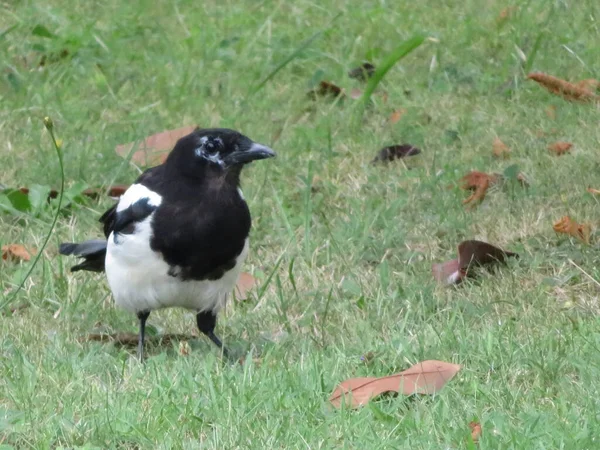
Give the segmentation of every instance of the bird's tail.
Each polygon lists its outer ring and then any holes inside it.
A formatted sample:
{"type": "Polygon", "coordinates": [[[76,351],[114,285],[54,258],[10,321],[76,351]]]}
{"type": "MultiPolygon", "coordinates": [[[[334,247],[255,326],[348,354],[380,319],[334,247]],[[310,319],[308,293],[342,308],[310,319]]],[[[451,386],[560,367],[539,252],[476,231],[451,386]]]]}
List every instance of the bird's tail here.
{"type": "Polygon", "coordinates": [[[59,247],[59,253],[63,255],[72,255],[80,257],[85,259],[79,264],[71,267],[71,271],[76,272],[74,271],[84,270],[96,272],[103,272],[105,269],[105,261],[107,245],[107,240],[90,240],[80,243],[62,243],[59,247]]]}

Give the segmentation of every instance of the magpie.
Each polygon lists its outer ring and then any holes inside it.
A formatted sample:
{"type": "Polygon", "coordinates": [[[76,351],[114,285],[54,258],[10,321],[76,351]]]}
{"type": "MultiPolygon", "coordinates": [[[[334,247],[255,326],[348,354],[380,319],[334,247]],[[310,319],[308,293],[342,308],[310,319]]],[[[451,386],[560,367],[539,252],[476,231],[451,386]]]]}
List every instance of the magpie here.
{"type": "Polygon", "coordinates": [[[81,270],[105,273],[116,304],[137,315],[139,322],[138,353],[140,361],[144,360],[145,325],[151,311],[163,308],[180,307],[195,311],[197,326],[227,357],[228,352],[214,332],[218,312],[224,305],[227,296],[234,288],[248,252],[251,218],[248,206],[240,188],[241,169],[250,162],[275,156],[274,151],[231,129],[198,129],[179,139],[163,164],[148,169],[127,189],[117,202],[100,217],[105,237],[78,243],[61,243],[58,253],[84,258],[81,262],[70,269],[74,272],[81,270]]]}

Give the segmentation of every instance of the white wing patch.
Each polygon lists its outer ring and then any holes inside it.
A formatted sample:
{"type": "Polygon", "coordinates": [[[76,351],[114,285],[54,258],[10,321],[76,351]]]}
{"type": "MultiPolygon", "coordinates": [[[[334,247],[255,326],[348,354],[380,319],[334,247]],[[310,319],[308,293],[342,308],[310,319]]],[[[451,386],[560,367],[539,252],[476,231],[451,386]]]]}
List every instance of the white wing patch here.
{"type": "Polygon", "coordinates": [[[157,207],[161,204],[162,200],[161,196],[155,192],[140,184],[132,184],[121,197],[118,204],[117,209],[117,213],[127,208],[134,203],[141,199],[145,198],[149,198],[149,204],[157,207]]]}

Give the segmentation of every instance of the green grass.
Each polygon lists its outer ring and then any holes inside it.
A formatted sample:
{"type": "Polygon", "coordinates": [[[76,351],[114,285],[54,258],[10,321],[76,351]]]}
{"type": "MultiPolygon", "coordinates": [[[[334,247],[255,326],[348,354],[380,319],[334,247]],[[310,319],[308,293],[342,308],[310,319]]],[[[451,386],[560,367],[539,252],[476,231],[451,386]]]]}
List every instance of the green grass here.
{"type": "MultiPolygon", "coordinates": [[[[42,119],[51,115],[63,146],[67,187],[78,181],[94,187],[131,182],[138,172],[114,153],[114,146],[166,129],[192,124],[233,127],[276,149],[279,158],[252,165],[243,175],[243,189],[253,215],[252,250],[245,269],[261,279],[261,292],[245,303],[231,303],[220,319],[217,332],[239,353],[250,352],[243,366],[223,365],[207,339],[191,340],[192,353],[181,357],[177,343],[150,347],[147,366],[139,366],[132,351],[109,344],[79,341],[88,331],[137,331],[135,317],[115,308],[103,276],[67,272],[72,261],[57,256],[58,243],[101,236],[97,218],[112,202],[106,198],[64,211],[40,263],[0,320],[0,448],[385,448],[469,448],[469,421],[478,419],[484,428],[479,448],[597,449],[600,432],[600,311],[598,287],[568,260],[600,280],[597,243],[587,246],[552,231],[552,223],[564,215],[598,226],[598,199],[585,192],[587,186],[600,188],[600,111],[597,106],[568,103],[524,79],[525,68],[575,80],[600,77],[598,53],[600,6],[593,0],[528,0],[503,24],[496,19],[507,3],[497,0],[404,3],[297,0],[293,2],[104,1],[25,1],[0,4],[0,183],[9,186],[60,185],[59,164],[42,119]],[[351,376],[387,376],[426,358],[463,364],[463,370],[436,397],[387,399],[356,411],[329,410],[326,400],[337,383],[351,376]],[[509,267],[458,288],[441,288],[432,281],[430,264],[452,258],[460,240],[479,238],[521,254],[509,267]],[[321,76],[349,90],[366,87],[345,74],[366,58],[378,65],[402,43],[419,32],[431,37],[384,75],[358,123],[356,101],[310,100],[305,93],[321,76]],[[446,188],[470,170],[501,171],[514,163],[531,178],[531,188],[493,189],[479,208],[465,210],[462,191],[446,188]],[[375,167],[368,163],[382,146],[405,141],[420,147],[424,153],[408,162],[375,167]],[[496,135],[513,149],[511,161],[493,160],[490,147],[496,135]],[[545,147],[558,139],[575,143],[572,155],[551,157],[545,147]],[[256,91],[261,82],[318,32],[317,37],[256,91]],[[393,127],[386,119],[398,107],[408,111],[393,127]],[[31,35],[35,25],[44,25],[56,38],[31,35]],[[556,120],[545,115],[548,105],[557,106],[556,120]],[[46,67],[38,70],[42,47],[47,56],[46,67]],[[360,361],[368,351],[376,355],[369,364],[360,361]],[[65,48],[70,57],[52,61],[65,48]],[[9,308],[24,304],[29,307],[10,313],[9,308]]],[[[0,242],[40,247],[53,220],[53,206],[43,206],[37,215],[0,214],[0,242]]],[[[154,313],[148,321],[157,333],[194,332],[194,316],[179,309],[154,313]]],[[[9,297],[29,267],[0,262],[0,292],[9,297]]]]}

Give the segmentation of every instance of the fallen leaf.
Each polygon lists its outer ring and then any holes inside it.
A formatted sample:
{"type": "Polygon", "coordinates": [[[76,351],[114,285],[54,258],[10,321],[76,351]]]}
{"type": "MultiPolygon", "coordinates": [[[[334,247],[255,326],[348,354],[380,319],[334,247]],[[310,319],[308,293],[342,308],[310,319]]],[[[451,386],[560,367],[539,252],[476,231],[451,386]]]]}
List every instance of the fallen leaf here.
{"type": "Polygon", "coordinates": [[[576,238],[587,244],[591,243],[590,242],[591,228],[591,224],[580,224],[578,223],[568,216],[565,216],[553,224],[553,228],[555,232],[567,234],[576,238]]]}
{"type": "Polygon", "coordinates": [[[373,164],[379,161],[384,162],[388,162],[397,159],[416,155],[421,153],[420,149],[410,144],[402,144],[398,145],[394,145],[385,147],[379,151],[377,155],[372,161],[373,164]]]}
{"type": "Polygon", "coordinates": [[[393,124],[397,123],[407,111],[405,108],[399,108],[401,109],[396,110],[390,115],[389,120],[390,123],[393,124]]]}
{"type": "Polygon", "coordinates": [[[600,101],[600,97],[596,95],[591,91],[556,77],[543,73],[535,72],[529,74],[526,78],[533,80],[553,93],[559,95],[568,100],[575,101],[600,101]]]}
{"type": "Polygon", "coordinates": [[[594,188],[588,187],[587,190],[589,193],[596,195],[600,195],[600,190],[594,188]]]}
{"type": "Polygon", "coordinates": [[[557,109],[555,105],[550,105],[545,109],[546,114],[550,119],[555,120],[556,118],[557,109]]]}
{"type": "Polygon", "coordinates": [[[480,186],[486,181],[491,185],[497,183],[501,178],[501,174],[488,174],[483,172],[477,171],[471,171],[466,175],[461,178],[459,183],[461,189],[466,190],[476,190],[480,186]]]}
{"type": "Polygon", "coordinates": [[[141,166],[145,167],[163,163],[177,141],[197,129],[197,126],[187,126],[181,128],[165,131],[149,136],[137,145],[138,141],[116,146],[115,150],[118,155],[124,158],[128,156],[132,149],[136,149],[131,158],[131,161],[141,166]]]}
{"type": "Polygon", "coordinates": [[[587,79],[577,82],[576,84],[579,88],[587,90],[593,93],[599,89],[600,89],[600,81],[599,81],[595,79],[587,79]]]}
{"type": "Polygon", "coordinates": [[[353,378],[344,381],[335,388],[329,399],[333,406],[339,408],[344,404],[349,407],[356,408],[367,403],[373,398],[385,393],[393,392],[405,395],[422,394],[435,394],[444,387],[446,383],[452,379],[460,369],[460,365],[434,360],[428,360],[416,364],[410,368],[397,374],[380,378],[370,377],[353,378]]]}
{"type": "Polygon", "coordinates": [[[471,436],[473,443],[477,444],[482,433],[482,428],[480,423],[476,421],[473,421],[469,423],[469,427],[471,430],[471,436]]]}
{"type": "Polygon", "coordinates": [[[458,246],[458,258],[444,263],[432,265],[432,273],[435,280],[445,285],[458,284],[467,276],[474,277],[476,273],[472,270],[478,267],[483,267],[498,263],[504,263],[508,257],[520,257],[517,253],[505,251],[486,242],[475,240],[462,241],[458,246]]]}
{"type": "Polygon", "coordinates": [[[510,151],[509,147],[505,144],[497,137],[494,140],[492,147],[493,149],[493,155],[498,158],[508,158],[510,155],[510,151]]]}
{"type": "Polygon", "coordinates": [[[341,97],[345,95],[343,89],[332,83],[324,80],[319,83],[318,87],[310,91],[308,95],[315,99],[319,96],[323,97],[326,96],[341,97]]]}
{"type": "Polygon", "coordinates": [[[349,77],[363,81],[368,80],[374,73],[376,69],[374,65],[368,62],[365,62],[360,66],[353,69],[348,72],[349,77]]]}
{"type": "Polygon", "coordinates": [[[31,250],[26,249],[23,245],[19,244],[8,244],[2,246],[1,250],[2,254],[2,259],[5,260],[14,262],[25,261],[30,261],[31,257],[36,254],[36,250],[32,248],[31,250]]]}
{"type": "Polygon", "coordinates": [[[442,284],[448,284],[446,285],[456,284],[460,282],[466,276],[466,272],[460,270],[460,265],[458,259],[454,259],[444,263],[434,263],[432,266],[432,274],[435,280],[442,284]]]}
{"type": "Polygon", "coordinates": [[[85,196],[95,199],[105,192],[107,192],[108,197],[117,198],[122,196],[129,187],[129,185],[114,185],[110,187],[109,186],[108,190],[99,188],[90,188],[86,189],[81,193],[85,196]]]}
{"type": "Polygon", "coordinates": [[[257,281],[250,273],[242,272],[239,277],[235,287],[235,295],[237,300],[242,301],[248,299],[248,293],[257,283],[257,281]]]}
{"type": "Polygon", "coordinates": [[[573,145],[572,143],[564,142],[556,142],[548,146],[548,150],[558,156],[562,155],[570,151],[573,145]]]}

